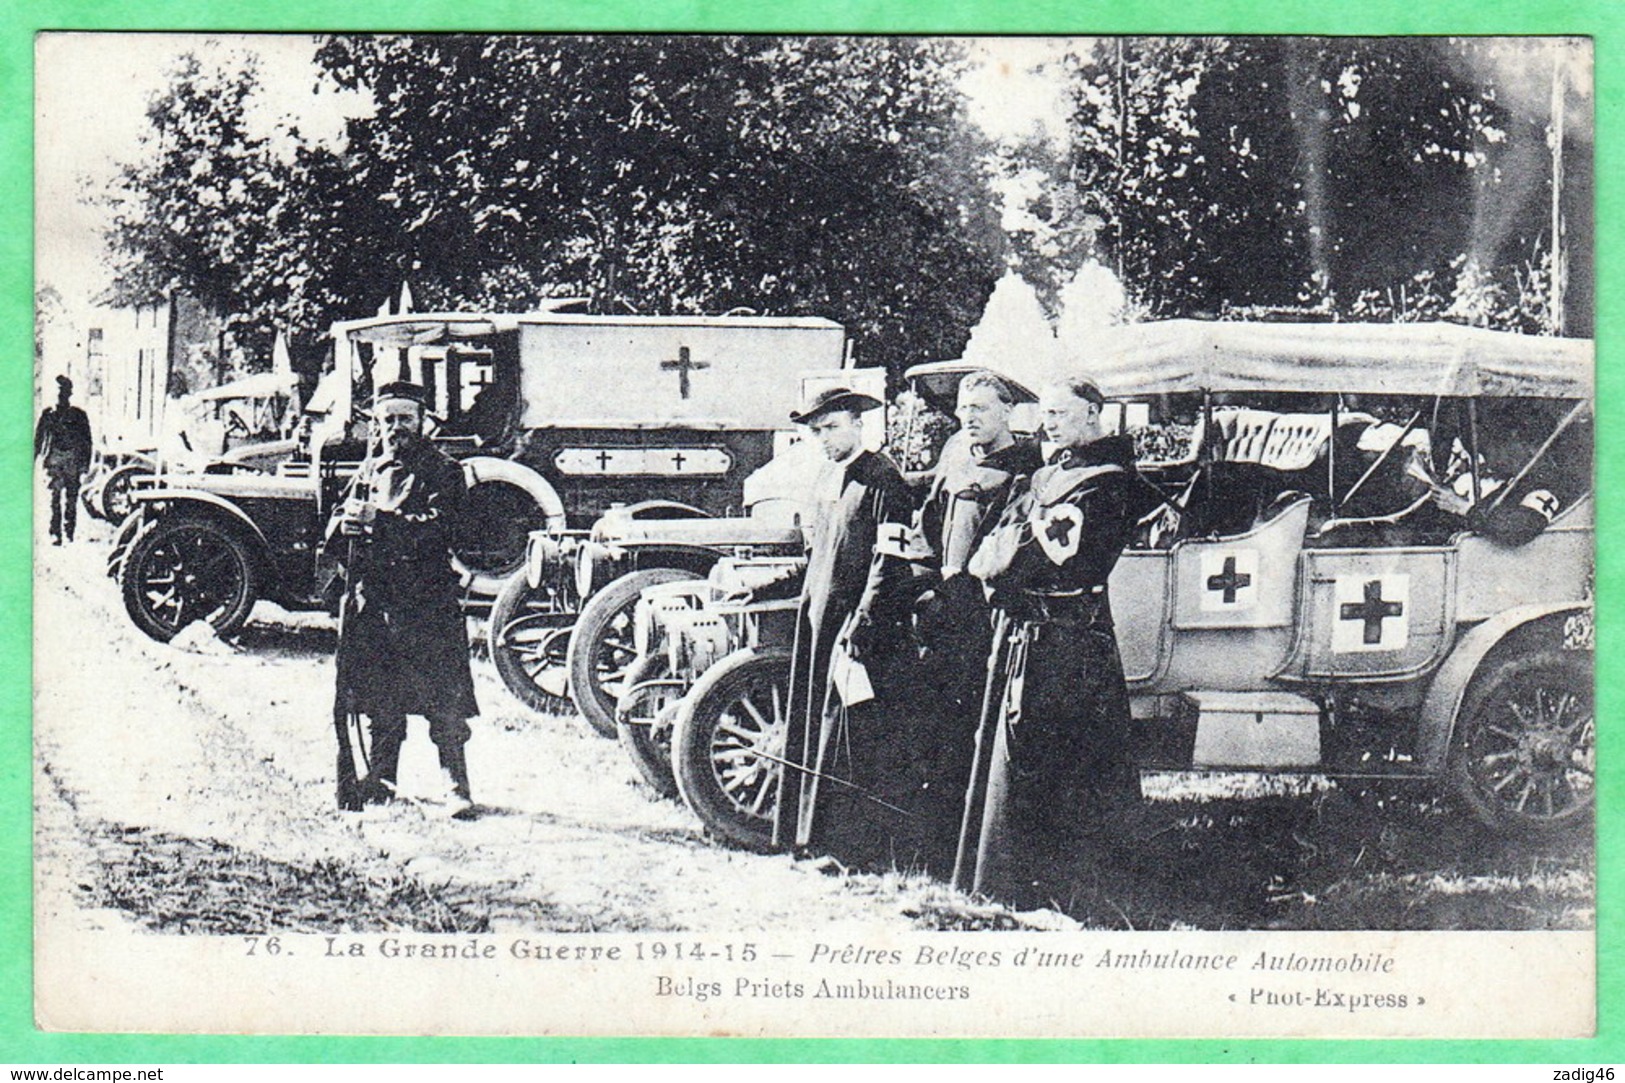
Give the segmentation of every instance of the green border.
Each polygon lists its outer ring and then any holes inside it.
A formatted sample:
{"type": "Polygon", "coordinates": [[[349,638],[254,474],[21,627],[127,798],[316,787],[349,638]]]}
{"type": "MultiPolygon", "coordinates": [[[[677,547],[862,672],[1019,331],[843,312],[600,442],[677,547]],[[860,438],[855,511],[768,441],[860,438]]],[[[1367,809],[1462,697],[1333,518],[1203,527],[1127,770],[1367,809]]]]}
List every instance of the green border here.
{"type": "MultiPolygon", "coordinates": [[[[549,0],[288,0],[252,4],[237,0],[36,0],[0,29],[0,101],[11,106],[0,118],[0,355],[11,359],[0,392],[0,608],[0,737],[0,968],[0,1063],[461,1062],[602,1061],[679,1062],[746,1061],[1239,1062],[1533,1062],[1594,1065],[1625,1061],[1617,895],[1625,831],[1621,823],[1619,777],[1603,776],[1599,830],[1599,1037],[1564,1041],[978,1041],[323,1038],[48,1034],[33,1030],[31,1001],[30,750],[30,577],[32,236],[33,34],[42,29],[280,30],[349,29],[577,30],[592,29],[933,32],[938,33],[1143,33],[1526,34],[1591,35],[1596,41],[1598,223],[1609,223],[1622,205],[1619,128],[1621,79],[1625,77],[1625,7],[1606,0],[1333,0],[1301,13],[1271,0],[967,0],[913,5],[857,0],[788,4],[780,0],[602,0],[590,5],[549,0]]],[[[1619,493],[1625,455],[1615,423],[1625,396],[1625,376],[1612,333],[1625,283],[1614,260],[1615,234],[1598,229],[1599,409],[1607,416],[1599,434],[1598,473],[1602,491],[1619,493]]],[[[1599,658],[1619,641],[1625,559],[1603,544],[1598,551],[1599,658]]],[[[1625,683],[1605,667],[1600,674],[1599,707],[1606,717],[1619,712],[1625,683]]],[[[1620,536],[1622,509],[1605,501],[1598,508],[1602,536],[1620,536]]],[[[1603,735],[1603,760],[1613,764],[1621,742],[1603,735]]]]}

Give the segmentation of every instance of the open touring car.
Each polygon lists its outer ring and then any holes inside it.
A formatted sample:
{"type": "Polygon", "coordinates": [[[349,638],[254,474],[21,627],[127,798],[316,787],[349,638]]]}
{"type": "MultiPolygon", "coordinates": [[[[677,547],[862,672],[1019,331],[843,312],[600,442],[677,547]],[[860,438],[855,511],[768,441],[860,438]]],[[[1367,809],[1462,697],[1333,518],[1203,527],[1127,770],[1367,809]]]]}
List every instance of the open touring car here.
{"type": "MultiPolygon", "coordinates": [[[[1173,321],[1114,329],[1080,361],[1118,405],[1111,416],[1135,434],[1143,471],[1160,496],[1109,579],[1118,639],[1132,695],[1138,760],[1147,768],[1239,770],[1445,782],[1481,820],[1504,833],[1542,835],[1589,822],[1595,791],[1593,679],[1592,345],[1589,341],[1529,337],[1447,325],[1243,324],[1173,321]]],[[[628,721],[670,741],[675,787],[714,832],[742,846],[769,846],[777,772],[781,772],[792,621],[724,601],[753,575],[747,563],[718,566],[709,585],[646,591],[636,630],[641,656],[621,702],[628,721]]]]}

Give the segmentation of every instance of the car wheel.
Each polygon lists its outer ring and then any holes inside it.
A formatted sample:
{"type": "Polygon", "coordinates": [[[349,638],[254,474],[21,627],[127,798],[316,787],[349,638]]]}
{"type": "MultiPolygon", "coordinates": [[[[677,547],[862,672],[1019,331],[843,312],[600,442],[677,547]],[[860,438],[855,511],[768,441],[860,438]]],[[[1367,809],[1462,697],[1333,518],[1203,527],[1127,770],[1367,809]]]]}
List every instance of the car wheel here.
{"type": "Polygon", "coordinates": [[[79,494],[79,501],[82,511],[97,519],[103,518],[99,500],[99,493],[102,479],[99,473],[90,476],[83,482],[79,494]]]}
{"type": "Polygon", "coordinates": [[[1450,770],[1453,788],[1483,822],[1503,833],[1540,837],[1552,836],[1591,819],[1595,798],[1595,728],[1592,653],[1547,650],[1503,660],[1476,675],[1463,701],[1450,770]]]}
{"type": "Polygon", "coordinates": [[[121,524],[135,507],[132,495],[139,479],[153,476],[152,469],[142,464],[126,464],[109,474],[98,490],[99,517],[115,525],[121,524]]]}
{"type": "Polygon", "coordinates": [[[126,609],[141,631],[160,642],[167,642],[183,629],[198,620],[207,621],[221,637],[236,633],[246,621],[256,599],[255,560],[247,542],[231,528],[207,518],[179,517],[158,523],[135,539],[123,564],[121,586],[126,609]]]}
{"type": "Polygon", "coordinates": [[[614,739],[617,735],[615,707],[627,669],[637,657],[632,640],[634,606],[644,589],[661,584],[700,578],[695,573],[673,568],[651,568],[622,576],[588,599],[582,608],[568,645],[569,693],[579,712],[598,734],[614,739]]]}
{"type": "Polygon", "coordinates": [[[122,522],[115,532],[107,563],[107,575],[116,581],[121,581],[124,564],[134,542],[141,533],[152,525],[143,515],[133,514],[122,522]]]}
{"type": "Polygon", "coordinates": [[[672,765],[681,796],[711,832],[730,843],[759,853],[773,850],[772,834],[787,732],[791,657],[786,650],[745,650],[728,656],[706,671],[681,703],[673,737],[672,765]]]}
{"type": "Polygon", "coordinates": [[[662,652],[641,657],[627,670],[617,707],[616,716],[619,739],[647,784],[663,797],[677,798],[678,792],[672,766],[672,736],[675,719],[685,688],[679,682],[668,677],[666,656],[662,652]]]}
{"type": "Polygon", "coordinates": [[[532,589],[523,573],[512,576],[500,591],[490,612],[488,636],[493,663],[506,688],[529,708],[543,713],[564,714],[570,707],[566,648],[577,613],[552,588],[532,589]]]}

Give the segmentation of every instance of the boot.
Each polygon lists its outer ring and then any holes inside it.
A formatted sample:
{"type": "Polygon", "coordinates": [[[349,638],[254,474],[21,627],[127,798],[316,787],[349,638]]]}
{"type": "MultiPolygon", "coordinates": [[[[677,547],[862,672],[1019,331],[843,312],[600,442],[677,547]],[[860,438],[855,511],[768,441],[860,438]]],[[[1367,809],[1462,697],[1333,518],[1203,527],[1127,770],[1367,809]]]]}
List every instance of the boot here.
{"type": "Polygon", "coordinates": [[[383,804],[393,800],[403,734],[396,732],[374,733],[369,755],[370,769],[363,786],[363,801],[367,804],[383,804]]]}
{"type": "Polygon", "coordinates": [[[463,802],[472,805],[470,784],[463,745],[459,743],[453,744],[449,743],[438,748],[440,766],[447,772],[452,782],[454,794],[463,802]]]}

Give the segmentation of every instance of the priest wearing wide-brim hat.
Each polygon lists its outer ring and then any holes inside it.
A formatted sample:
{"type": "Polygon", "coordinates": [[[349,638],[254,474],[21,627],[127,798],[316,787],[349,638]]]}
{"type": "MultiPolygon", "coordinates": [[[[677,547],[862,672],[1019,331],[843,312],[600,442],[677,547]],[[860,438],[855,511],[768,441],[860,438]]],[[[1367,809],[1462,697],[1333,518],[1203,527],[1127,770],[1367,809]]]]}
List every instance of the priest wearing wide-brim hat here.
{"type": "Polygon", "coordinates": [[[818,419],[832,412],[839,411],[858,416],[883,405],[881,401],[869,395],[844,387],[831,387],[822,390],[805,403],[801,409],[790,414],[790,419],[793,423],[810,426],[818,419]]]}
{"type": "Polygon", "coordinates": [[[786,757],[775,821],[775,842],[784,847],[831,854],[852,866],[884,867],[893,861],[910,862],[909,817],[904,814],[913,749],[908,729],[893,724],[897,698],[905,698],[918,677],[908,670],[915,653],[906,628],[911,602],[909,569],[903,561],[879,555],[876,544],[885,525],[906,526],[915,510],[911,493],[894,464],[883,455],[864,449],[864,416],[882,405],[878,399],[842,386],[821,390],[790,418],[809,429],[836,471],[826,507],[809,534],[809,559],[801,597],[792,675],[786,757]],[[843,682],[832,685],[832,661],[843,682]],[[855,679],[852,663],[862,670],[855,679]]]}

